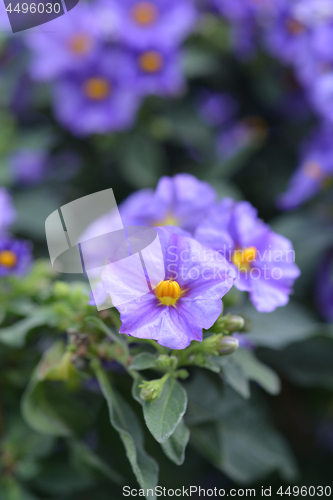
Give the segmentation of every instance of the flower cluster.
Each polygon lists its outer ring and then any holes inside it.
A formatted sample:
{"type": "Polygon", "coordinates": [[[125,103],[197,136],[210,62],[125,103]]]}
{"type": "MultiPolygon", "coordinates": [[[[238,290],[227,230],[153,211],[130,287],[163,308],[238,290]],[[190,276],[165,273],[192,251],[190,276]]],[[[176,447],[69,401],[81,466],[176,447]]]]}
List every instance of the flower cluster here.
{"type": "Polygon", "coordinates": [[[196,10],[191,0],[134,0],[112,1],[98,0],[90,4],[80,3],[74,13],[70,12],[66,17],[53,21],[54,28],[53,32],[41,32],[26,36],[26,42],[31,52],[30,76],[37,81],[52,81],[54,111],[58,120],[75,134],[81,136],[125,129],[133,124],[142,99],[149,94],[167,96],[179,93],[185,85],[181,64],[180,48],[183,41],[193,27],[196,20],[196,10]]]}
{"type": "Polygon", "coordinates": [[[245,57],[253,55],[259,38],[262,46],[270,54],[280,59],[283,64],[292,67],[295,76],[302,89],[306,99],[322,121],[318,131],[310,136],[308,147],[301,153],[300,166],[291,181],[288,190],[279,201],[280,207],[287,210],[295,208],[314,195],[332,174],[331,153],[326,139],[332,134],[333,116],[333,53],[331,49],[333,41],[333,5],[331,0],[263,0],[257,3],[250,0],[239,0],[231,2],[227,0],[212,0],[213,7],[231,22],[232,30],[232,40],[236,54],[245,57]]]}
{"type": "MultiPolygon", "coordinates": [[[[125,225],[141,225],[154,226],[158,232],[164,260],[164,279],[157,284],[149,283],[149,292],[138,298],[116,306],[120,313],[122,324],[120,332],[139,338],[154,339],[163,345],[173,349],[183,349],[193,340],[202,340],[202,329],[210,329],[222,313],[222,298],[234,284],[239,290],[249,292],[252,303],[260,312],[271,312],[276,308],[287,304],[294,283],[300,273],[295,261],[295,254],[290,241],[274,232],[258,218],[256,210],[247,202],[235,202],[228,198],[218,202],[212,187],[188,174],[179,174],[172,178],[164,177],[160,181],[155,192],[151,190],[143,190],[135,193],[118,208],[125,225]]],[[[103,290],[97,291],[104,301],[103,292],[112,294],[117,280],[110,267],[106,266],[102,274],[103,290]]],[[[89,238],[89,232],[96,235],[96,227],[101,232],[106,232],[112,220],[113,212],[95,222],[87,231],[85,238],[89,238]]],[[[132,285],[121,283],[122,293],[132,297],[131,290],[123,289],[132,285]]],[[[148,280],[148,277],[133,276],[133,283],[141,279],[148,280]]]]}
{"type": "Polygon", "coordinates": [[[10,225],[14,222],[16,215],[15,210],[10,195],[4,188],[0,188],[0,277],[11,275],[21,275],[26,273],[32,261],[31,246],[29,242],[16,240],[11,237],[8,232],[10,225]]]}

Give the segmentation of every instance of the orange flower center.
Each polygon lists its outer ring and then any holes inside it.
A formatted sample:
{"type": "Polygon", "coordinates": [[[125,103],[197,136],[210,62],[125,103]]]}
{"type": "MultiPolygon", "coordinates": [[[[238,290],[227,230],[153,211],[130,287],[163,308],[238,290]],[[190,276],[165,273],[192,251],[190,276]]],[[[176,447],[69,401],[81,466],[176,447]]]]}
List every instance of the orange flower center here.
{"type": "Polygon", "coordinates": [[[176,281],[168,280],[164,280],[166,281],[161,281],[155,290],[156,297],[159,299],[161,304],[169,306],[174,306],[181,294],[181,290],[179,285],[176,281]]]}
{"type": "Polygon", "coordinates": [[[149,73],[153,73],[157,72],[162,68],[163,64],[163,59],[161,55],[157,52],[155,51],[147,51],[143,53],[142,53],[139,58],[139,64],[141,68],[145,71],[149,73]]]}
{"type": "Polygon", "coordinates": [[[256,260],[257,256],[257,249],[252,246],[242,250],[238,249],[235,250],[232,257],[232,261],[234,265],[236,265],[241,272],[247,272],[249,271],[251,267],[251,263],[256,260]]]}
{"type": "Polygon", "coordinates": [[[85,95],[89,98],[93,100],[102,100],[106,98],[109,94],[111,90],[111,86],[109,82],[102,78],[90,78],[84,82],[83,87],[83,91],[85,95]]]}
{"type": "Polygon", "coordinates": [[[304,33],[306,31],[306,27],[300,22],[295,19],[291,18],[290,18],[286,20],[286,26],[289,32],[294,35],[300,35],[304,33]]]}
{"type": "Polygon", "coordinates": [[[92,44],[91,36],[83,34],[78,34],[73,36],[72,36],[70,40],[69,41],[69,49],[74,53],[78,55],[85,54],[89,52],[91,48],[92,44]]]}
{"type": "Polygon", "coordinates": [[[11,251],[7,250],[4,250],[0,252],[0,265],[7,267],[14,267],[17,261],[17,257],[15,253],[11,251]]]}
{"type": "Polygon", "coordinates": [[[153,24],[157,20],[158,14],[158,10],[156,6],[152,2],[148,1],[140,1],[132,7],[132,17],[136,23],[142,26],[148,26],[153,24]]]}
{"type": "Polygon", "coordinates": [[[305,163],[303,167],[303,171],[306,176],[312,179],[317,180],[322,180],[324,176],[319,163],[318,163],[314,161],[310,161],[306,163],[305,163]]]}

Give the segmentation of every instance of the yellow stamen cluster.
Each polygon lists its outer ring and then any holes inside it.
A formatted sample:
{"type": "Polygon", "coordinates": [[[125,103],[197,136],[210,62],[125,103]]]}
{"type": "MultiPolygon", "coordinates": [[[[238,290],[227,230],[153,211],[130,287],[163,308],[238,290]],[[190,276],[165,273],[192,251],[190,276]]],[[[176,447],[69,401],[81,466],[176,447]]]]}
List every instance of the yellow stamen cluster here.
{"type": "Polygon", "coordinates": [[[163,65],[163,60],[162,55],[155,51],[147,51],[142,53],[139,57],[139,67],[148,73],[155,73],[159,71],[162,67],[163,65]]]}
{"type": "Polygon", "coordinates": [[[71,52],[78,55],[85,54],[89,52],[91,48],[92,44],[92,40],[90,36],[85,34],[79,34],[72,36],[70,40],[69,41],[69,48],[71,52]]]}
{"type": "Polygon", "coordinates": [[[161,304],[169,306],[174,306],[181,294],[181,290],[179,284],[175,281],[170,280],[166,280],[159,283],[155,290],[156,297],[160,300],[161,304]]]}
{"type": "Polygon", "coordinates": [[[83,85],[83,91],[85,95],[89,98],[93,100],[102,100],[106,98],[111,91],[111,87],[110,83],[106,80],[102,78],[90,78],[85,81],[83,85]]]}
{"type": "Polygon", "coordinates": [[[15,266],[17,261],[17,257],[15,253],[11,251],[7,250],[4,250],[0,252],[0,265],[7,267],[13,267],[15,266]]]}
{"type": "Polygon", "coordinates": [[[165,219],[159,221],[155,221],[153,224],[153,227],[158,226],[177,226],[179,225],[179,221],[172,215],[169,215],[165,217],[165,219]]]}
{"type": "Polygon", "coordinates": [[[251,268],[251,263],[256,260],[257,256],[257,251],[255,247],[252,246],[242,250],[238,249],[234,251],[232,258],[232,260],[233,264],[237,266],[241,272],[248,272],[251,268]]]}
{"type": "Polygon", "coordinates": [[[132,9],[132,17],[137,24],[144,26],[148,26],[153,24],[157,20],[158,14],[158,10],[156,6],[152,2],[148,1],[139,1],[132,9]]]}

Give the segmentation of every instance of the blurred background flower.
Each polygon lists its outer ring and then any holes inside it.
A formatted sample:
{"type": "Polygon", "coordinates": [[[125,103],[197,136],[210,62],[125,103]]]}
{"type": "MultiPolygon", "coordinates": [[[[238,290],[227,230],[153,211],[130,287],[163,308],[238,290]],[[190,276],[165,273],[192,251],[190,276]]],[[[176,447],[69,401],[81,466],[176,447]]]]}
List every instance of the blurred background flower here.
{"type": "MultiPolygon", "coordinates": [[[[78,500],[122,498],[120,473],[129,484],[133,480],[120,441],[110,425],[100,391],[84,389],[98,386],[91,374],[89,352],[97,353],[115,389],[131,399],[123,347],[106,338],[84,318],[94,315],[95,320],[109,321],[110,329],[121,326],[115,309],[97,312],[82,275],[56,275],[46,263],[45,220],[51,213],[75,199],[112,187],[125,226],[131,225],[178,227],[172,231],[188,231],[187,239],[196,236],[209,249],[220,250],[226,241],[230,247],[229,263],[241,275],[233,288],[223,298],[224,314],[238,318],[223,348],[237,351],[215,362],[194,352],[188,378],[182,384],[187,393],[188,409],[177,430],[181,451],[170,440],[161,446],[146,432],[147,448],[160,462],[160,484],[173,488],[194,484],[221,488],[274,486],[331,484],[333,460],[331,441],[332,430],[333,288],[332,282],[333,156],[333,1],[327,0],[81,0],[73,10],[47,24],[12,35],[3,2],[0,6],[0,374],[0,490],[6,500],[78,500]],[[277,262],[283,280],[245,280],[242,273],[256,262],[257,251],[295,251],[296,262],[277,262]],[[191,437],[184,464],[184,453],[190,430],[191,437]]],[[[176,348],[202,335],[221,310],[207,307],[198,288],[195,326],[189,312],[163,330],[163,340],[176,348]]],[[[155,307],[145,310],[137,303],[133,326],[125,310],[126,333],[162,312],[158,302],[178,291],[161,288],[158,296],[150,295],[155,307]]],[[[107,231],[115,214],[110,212],[87,229],[107,231]]],[[[151,476],[156,476],[156,462],[140,448],[139,455],[151,476]]],[[[130,346],[135,357],[145,345],[149,359],[154,346],[134,339],[130,346]]],[[[141,407],[134,401],[128,430],[141,429],[136,420],[141,407]]],[[[105,302],[105,290],[100,284],[94,292],[96,301],[105,302]]],[[[146,358],[146,376],[155,370],[146,358]]],[[[132,394],[142,404],[135,385],[132,394]]]]}

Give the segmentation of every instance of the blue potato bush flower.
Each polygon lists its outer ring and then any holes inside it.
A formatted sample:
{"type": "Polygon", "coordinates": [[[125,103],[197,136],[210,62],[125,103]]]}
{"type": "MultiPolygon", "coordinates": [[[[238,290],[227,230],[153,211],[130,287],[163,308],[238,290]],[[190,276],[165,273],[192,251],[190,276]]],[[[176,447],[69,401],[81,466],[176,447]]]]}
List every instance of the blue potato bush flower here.
{"type": "MultiPolygon", "coordinates": [[[[171,227],[157,228],[164,258],[165,278],[153,289],[149,293],[138,299],[117,307],[122,324],[120,332],[139,338],[157,340],[158,343],[171,349],[185,349],[193,340],[202,341],[202,328],[208,329],[215,323],[222,311],[222,298],[231,288],[234,280],[232,270],[227,261],[215,252],[209,252],[194,239],[184,232],[171,227]]],[[[109,283],[113,283],[114,279],[112,272],[106,267],[102,274],[102,281],[105,291],[110,292],[109,283]]]]}
{"type": "Polygon", "coordinates": [[[54,111],[60,122],[67,126],[77,134],[84,136],[96,132],[105,133],[111,130],[115,131],[130,127],[134,122],[140,102],[139,94],[133,93],[134,75],[134,69],[129,54],[123,54],[116,49],[112,49],[96,55],[95,59],[81,70],[69,72],[56,82],[53,89],[54,103],[54,111]]]}
{"type": "Polygon", "coordinates": [[[27,273],[32,263],[31,245],[29,242],[9,239],[4,239],[0,241],[0,276],[15,275],[23,275],[27,273]]]}
{"type": "Polygon", "coordinates": [[[233,265],[238,274],[234,284],[239,290],[249,292],[251,300],[259,312],[272,312],[277,307],[287,305],[294,281],[299,277],[300,272],[295,262],[295,254],[291,242],[282,236],[275,233],[265,224],[258,217],[256,209],[247,202],[236,203],[230,199],[225,199],[212,209],[205,220],[199,225],[195,233],[196,238],[203,244],[210,247],[219,252],[229,260],[233,265]]]}
{"type": "Polygon", "coordinates": [[[298,168],[291,178],[288,190],[278,198],[278,204],[282,209],[287,210],[295,209],[327,186],[333,175],[333,147],[332,138],[333,128],[330,124],[326,124],[311,134],[311,135],[304,144],[300,164],[298,168]]]}
{"type": "Polygon", "coordinates": [[[0,190],[0,236],[6,233],[10,225],[14,222],[16,215],[15,209],[10,195],[6,189],[1,187],[0,190]]]}

